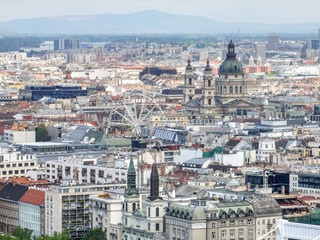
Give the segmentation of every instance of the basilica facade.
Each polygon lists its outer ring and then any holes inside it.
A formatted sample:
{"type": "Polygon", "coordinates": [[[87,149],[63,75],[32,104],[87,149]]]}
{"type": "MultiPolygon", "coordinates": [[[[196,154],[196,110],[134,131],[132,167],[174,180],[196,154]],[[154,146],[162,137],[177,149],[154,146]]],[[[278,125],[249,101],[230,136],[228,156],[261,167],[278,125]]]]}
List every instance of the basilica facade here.
{"type": "Polygon", "coordinates": [[[235,46],[231,39],[228,45],[228,52],[226,58],[222,63],[219,69],[219,74],[218,78],[214,80],[208,59],[204,74],[201,95],[196,95],[195,78],[190,59],[188,60],[188,64],[186,68],[184,85],[183,88],[183,105],[186,113],[193,114],[207,114],[214,113],[225,114],[230,113],[245,114],[249,111],[255,110],[259,111],[263,110],[265,106],[261,102],[256,99],[249,99],[248,92],[248,83],[244,73],[242,64],[240,62],[236,57],[235,46]]]}

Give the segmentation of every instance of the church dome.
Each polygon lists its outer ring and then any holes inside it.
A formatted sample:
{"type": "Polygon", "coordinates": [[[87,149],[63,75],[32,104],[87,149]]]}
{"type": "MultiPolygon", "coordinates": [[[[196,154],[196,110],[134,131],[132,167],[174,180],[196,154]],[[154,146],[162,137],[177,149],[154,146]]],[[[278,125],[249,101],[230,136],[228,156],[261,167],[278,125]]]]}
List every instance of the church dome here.
{"type": "Polygon", "coordinates": [[[234,51],[234,44],[231,39],[230,42],[228,45],[228,50],[227,57],[223,62],[220,67],[219,72],[220,75],[225,74],[243,74],[243,67],[239,60],[236,57],[236,55],[234,51]]]}

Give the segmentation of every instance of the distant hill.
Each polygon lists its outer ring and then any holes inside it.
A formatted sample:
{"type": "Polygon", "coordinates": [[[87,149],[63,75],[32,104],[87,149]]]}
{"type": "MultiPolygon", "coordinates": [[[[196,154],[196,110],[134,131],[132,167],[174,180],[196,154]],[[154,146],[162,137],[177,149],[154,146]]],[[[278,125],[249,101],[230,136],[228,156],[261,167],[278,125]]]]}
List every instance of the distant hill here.
{"type": "Polygon", "coordinates": [[[148,10],[130,14],[105,14],[93,15],[65,16],[45,18],[19,19],[0,23],[0,28],[5,32],[14,32],[24,34],[113,34],[124,34],[147,33],[153,34],[160,33],[176,34],[187,33],[192,33],[201,34],[206,33],[210,34],[223,33],[237,33],[240,27],[242,33],[316,33],[320,23],[286,24],[270,24],[248,23],[224,23],[216,21],[212,19],[198,16],[180,15],[166,13],[152,10],[148,10]]]}

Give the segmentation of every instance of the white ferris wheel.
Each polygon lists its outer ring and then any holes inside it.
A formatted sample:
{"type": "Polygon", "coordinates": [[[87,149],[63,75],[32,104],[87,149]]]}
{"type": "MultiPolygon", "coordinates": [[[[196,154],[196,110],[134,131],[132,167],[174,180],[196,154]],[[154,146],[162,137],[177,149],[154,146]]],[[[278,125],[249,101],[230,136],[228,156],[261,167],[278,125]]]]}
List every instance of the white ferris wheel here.
{"type": "Polygon", "coordinates": [[[113,102],[113,107],[110,112],[107,121],[107,129],[115,127],[128,127],[131,131],[131,135],[135,137],[140,137],[142,133],[142,127],[149,125],[152,116],[159,116],[159,118],[163,118],[163,112],[161,107],[158,102],[154,99],[145,95],[139,94],[140,95],[134,94],[136,95],[130,95],[122,100],[113,102]]]}

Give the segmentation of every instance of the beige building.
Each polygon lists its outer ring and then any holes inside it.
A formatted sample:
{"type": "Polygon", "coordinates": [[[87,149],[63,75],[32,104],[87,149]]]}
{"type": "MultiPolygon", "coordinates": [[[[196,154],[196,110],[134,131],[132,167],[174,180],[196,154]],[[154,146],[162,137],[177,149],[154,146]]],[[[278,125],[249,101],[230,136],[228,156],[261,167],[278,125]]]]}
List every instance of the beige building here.
{"type": "Polygon", "coordinates": [[[202,207],[196,207],[174,204],[169,207],[166,216],[166,239],[171,240],[184,239],[188,240],[209,239],[225,240],[229,239],[250,240],[255,240],[255,221],[254,210],[252,204],[245,201],[241,202],[211,203],[208,200],[205,204],[201,204],[202,207]]]}
{"type": "Polygon", "coordinates": [[[30,154],[24,154],[18,151],[13,151],[12,149],[6,148],[1,148],[0,151],[0,178],[9,179],[7,178],[16,177],[22,177],[26,176],[27,172],[33,170],[37,170],[38,168],[37,159],[34,155],[30,154]]]}
{"type": "Polygon", "coordinates": [[[251,202],[253,206],[255,211],[256,223],[256,238],[254,239],[269,240],[276,240],[276,231],[271,232],[273,233],[268,234],[266,234],[277,227],[277,220],[282,219],[282,213],[279,205],[274,198],[266,198],[268,197],[261,199],[255,199],[251,202]]]}

